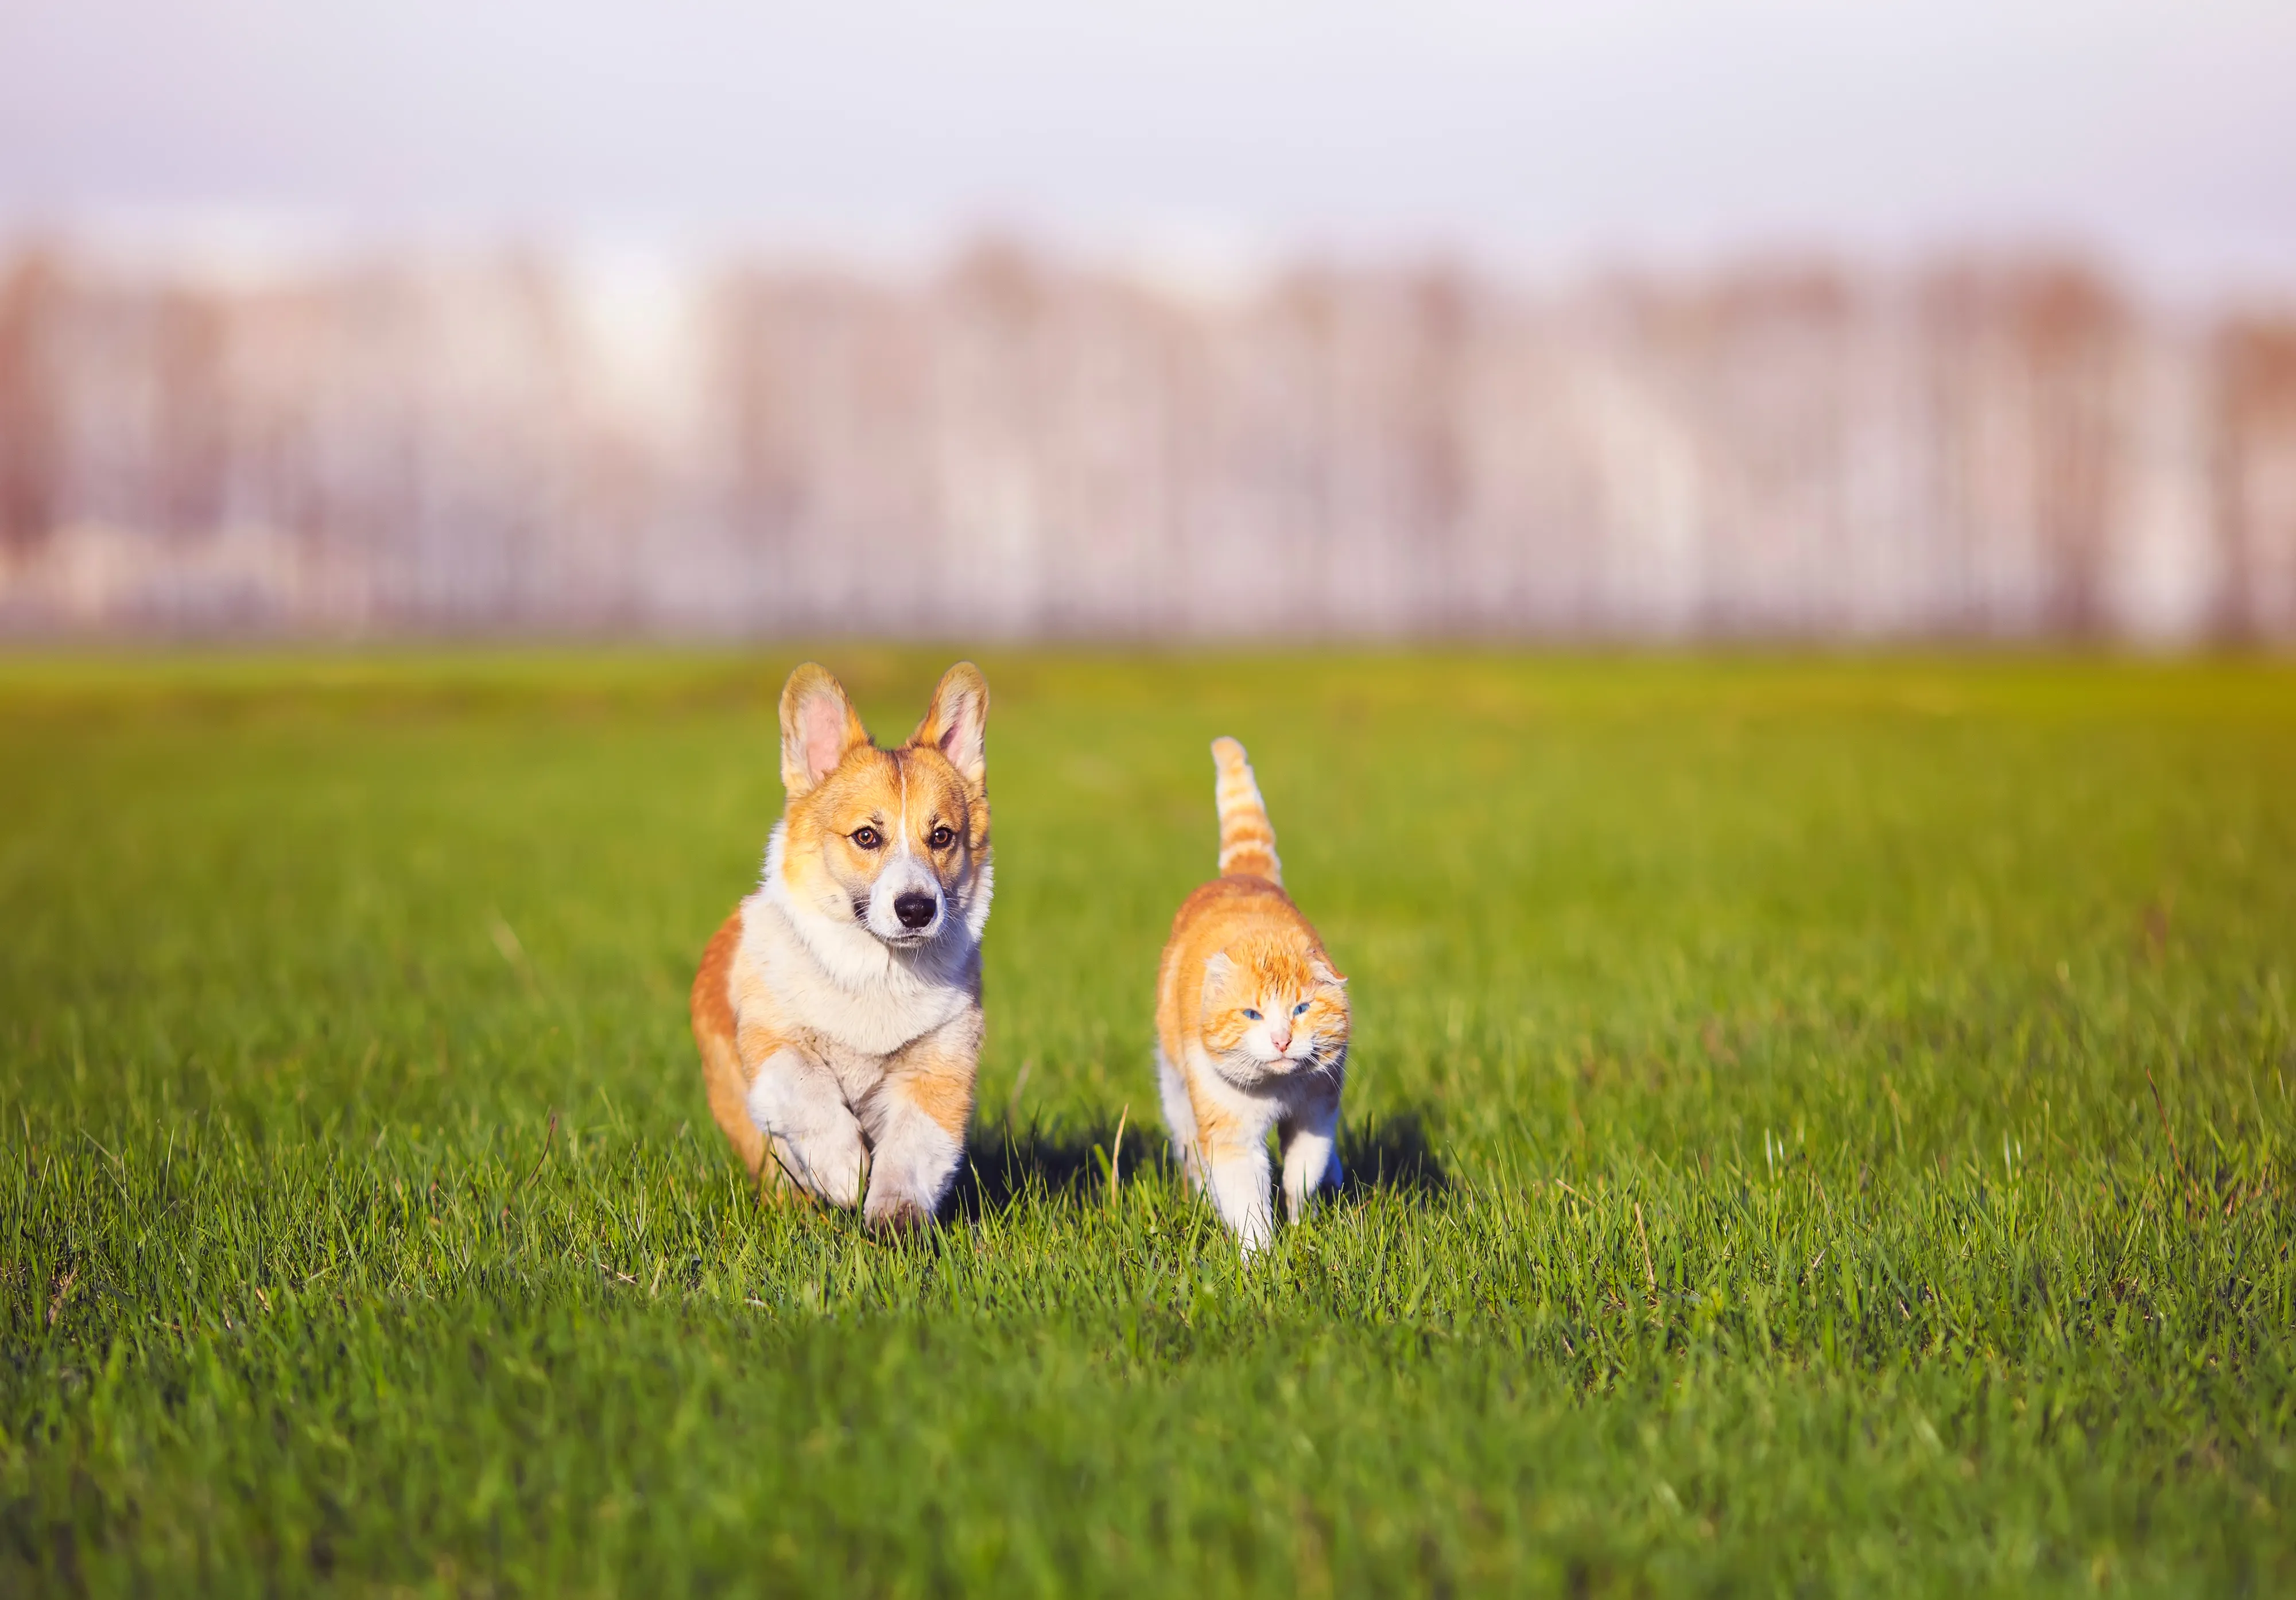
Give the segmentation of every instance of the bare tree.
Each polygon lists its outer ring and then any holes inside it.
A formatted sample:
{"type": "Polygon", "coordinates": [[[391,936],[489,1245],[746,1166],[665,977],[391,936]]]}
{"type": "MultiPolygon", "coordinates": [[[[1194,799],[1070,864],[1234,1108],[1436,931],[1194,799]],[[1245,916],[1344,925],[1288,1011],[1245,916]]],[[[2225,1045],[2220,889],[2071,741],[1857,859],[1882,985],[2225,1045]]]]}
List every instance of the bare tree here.
{"type": "Polygon", "coordinates": [[[187,286],[163,292],[153,308],[152,471],[153,513],[161,531],[178,538],[212,532],[222,520],[229,465],[228,395],[224,373],[228,312],[215,294],[187,286]]]}
{"type": "Polygon", "coordinates": [[[14,558],[29,555],[48,538],[61,513],[59,485],[63,446],[51,341],[55,329],[63,267],[48,250],[28,250],[0,279],[0,553],[14,558]]]}
{"type": "Polygon", "coordinates": [[[2223,578],[2217,623],[2224,636],[2251,642],[2296,632],[2296,322],[2247,318],[2233,320],[2219,332],[2216,349],[2216,500],[2223,578]]]}
{"type": "Polygon", "coordinates": [[[2044,570],[2043,628],[2055,636],[2084,637],[2100,634],[2104,625],[2103,594],[2112,504],[2117,415],[2115,387],[2125,312],[2117,298],[2095,275],[2077,267],[2053,265],[2013,283],[2009,311],[2029,400],[2037,473],[2035,513],[2044,570]]]}

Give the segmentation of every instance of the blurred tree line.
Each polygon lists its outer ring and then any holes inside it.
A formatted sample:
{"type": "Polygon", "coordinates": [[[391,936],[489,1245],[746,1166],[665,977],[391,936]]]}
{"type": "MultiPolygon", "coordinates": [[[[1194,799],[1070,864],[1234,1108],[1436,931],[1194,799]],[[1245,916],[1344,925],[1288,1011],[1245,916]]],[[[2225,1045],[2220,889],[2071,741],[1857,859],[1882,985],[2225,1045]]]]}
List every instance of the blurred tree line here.
{"type": "Polygon", "coordinates": [[[1189,292],[992,243],[911,278],[754,263],[659,272],[633,283],[537,252],[344,258],[224,274],[33,245],[0,262],[0,628],[10,631],[752,633],[982,633],[1008,636],[2296,637],[2296,321],[2152,310],[2077,262],[1965,263],[1886,277],[1797,261],[1676,282],[1620,276],[1541,294],[1447,266],[1297,269],[1235,292],[1189,292]]]}

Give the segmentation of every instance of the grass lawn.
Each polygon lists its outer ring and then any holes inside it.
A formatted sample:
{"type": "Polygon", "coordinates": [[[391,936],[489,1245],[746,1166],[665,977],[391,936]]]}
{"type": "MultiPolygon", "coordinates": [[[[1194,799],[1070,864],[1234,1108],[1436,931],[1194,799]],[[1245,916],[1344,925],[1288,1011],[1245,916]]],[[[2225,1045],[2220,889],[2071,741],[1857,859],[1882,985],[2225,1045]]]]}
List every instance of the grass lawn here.
{"type": "MultiPolygon", "coordinates": [[[[876,1243],[844,1217],[760,1212],[703,1108],[684,997],[701,941],[751,882],[779,800],[772,702],[793,656],[542,655],[0,661],[0,1593],[1094,1594],[2296,1592],[2296,669],[2043,661],[987,656],[999,893],[988,935],[988,1041],[971,1172],[947,1223],[922,1245],[876,1243]],[[1174,905],[1212,866],[1211,734],[1250,746],[1295,892],[1353,980],[1347,1194],[1248,1270],[1162,1159],[1149,1051],[1153,963],[1174,905]]],[[[828,649],[881,737],[906,733],[946,654],[828,649]]]]}

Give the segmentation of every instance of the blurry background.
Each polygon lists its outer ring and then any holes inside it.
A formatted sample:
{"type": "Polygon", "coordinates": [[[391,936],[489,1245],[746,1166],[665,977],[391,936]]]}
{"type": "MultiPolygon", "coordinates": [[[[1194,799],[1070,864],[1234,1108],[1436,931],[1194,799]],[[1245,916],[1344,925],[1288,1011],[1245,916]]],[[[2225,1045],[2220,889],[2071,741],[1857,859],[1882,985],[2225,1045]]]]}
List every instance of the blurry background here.
{"type": "Polygon", "coordinates": [[[822,6],[384,0],[0,0],[0,633],[932,634],[1009,636],[2113,637],[2167,644],[2296,636],[2296,9],[2246,3],[1630,4],[1575,6],[1123,4],[822,6]]]}

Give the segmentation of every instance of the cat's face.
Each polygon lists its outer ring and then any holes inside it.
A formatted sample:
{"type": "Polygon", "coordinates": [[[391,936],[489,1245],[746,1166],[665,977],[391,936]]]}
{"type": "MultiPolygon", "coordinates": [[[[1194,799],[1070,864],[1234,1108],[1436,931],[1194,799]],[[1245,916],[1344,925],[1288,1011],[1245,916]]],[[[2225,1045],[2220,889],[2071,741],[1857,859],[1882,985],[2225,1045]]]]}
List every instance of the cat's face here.
{"type": "Polygon", "coordinates": [[[1203,1038],[1210,1049],[1232,1056],[1242,1056],[1266,1071],[1293,1071],[1333,1064],[1348,1040],[1349,1018],[1344,980],[1320,959],[1297,950],[1255,940],[1211,956],[1207,964],[1203,1002],[1203,1038]]]}

